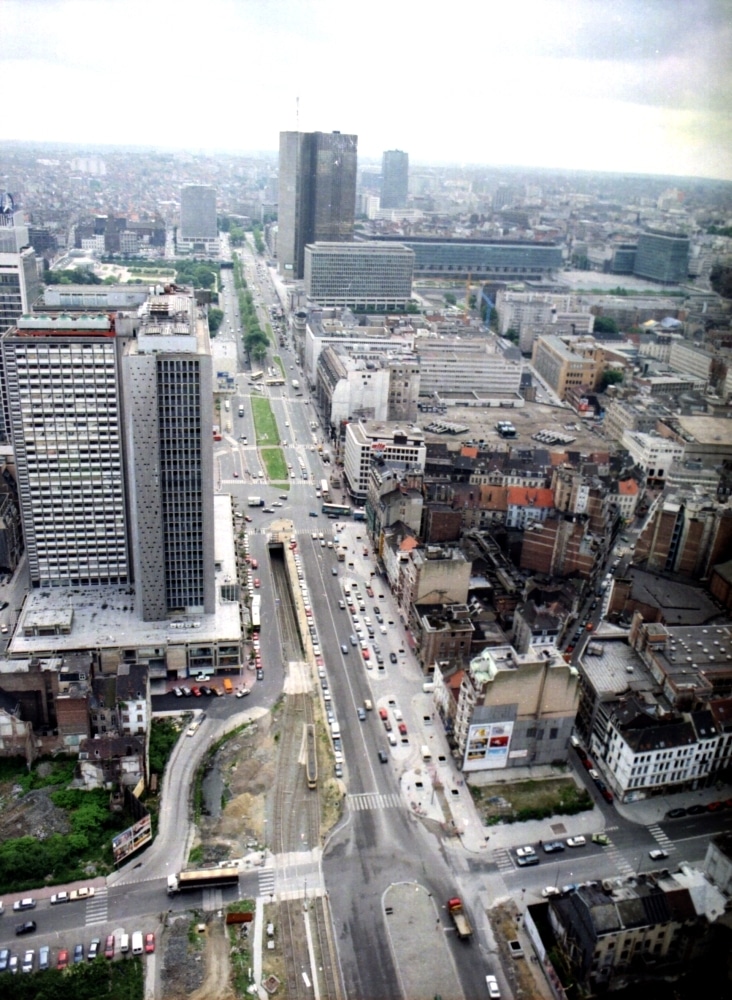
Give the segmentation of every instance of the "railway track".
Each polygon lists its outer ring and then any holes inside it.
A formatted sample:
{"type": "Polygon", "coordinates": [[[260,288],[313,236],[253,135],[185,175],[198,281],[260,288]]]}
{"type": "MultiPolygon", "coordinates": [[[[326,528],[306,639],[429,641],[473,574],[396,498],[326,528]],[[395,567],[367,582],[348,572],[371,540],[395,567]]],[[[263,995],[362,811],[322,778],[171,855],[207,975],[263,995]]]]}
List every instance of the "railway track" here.
{"type": "Polygon", "coordinates": [[[296,946],[285,951],[285,963],[287,986],[287,1000],[312,1000],[314,992],[322,1000],[340,1000],[342,995],[331,953],[331,940],[328,930],[328,918],[323,897],[305,901],[299,900],[289,900],[282,903],[280,909],[282,921],[281,931],[296,946]],[[318,981],[318,988],[314,991],[314,976],[318,981]]]}
{"type": "MultiPolygon", "coordinates": [[[[307,769],[303,762],[308,752],[306,729],[314,724],[315,697],[313,693],[291,693],[285,697],[276,719],[278,746],[278,761],[272,806],[271,849],[277,855],[312,849],[320,845],[320,804],[318,788],[309,788],[307,769]]],[[[307,901],[300,899],[282,900],[279,904],[281,938],[287,984],[286,1000],[312,1000],[313,992],[312,976],[318,976],[318,994],[322,1000],[340,1000],[342,995],[336,953],[329,930],[327,900],[318,898],[307,901]]],[[[284,559],[273,553],[271,561],[278,621],[285,661],[303,659],[303,649],[284,559]]],[[[315,734],[315,752],[317,756],[317,728],[315,734]]]]}

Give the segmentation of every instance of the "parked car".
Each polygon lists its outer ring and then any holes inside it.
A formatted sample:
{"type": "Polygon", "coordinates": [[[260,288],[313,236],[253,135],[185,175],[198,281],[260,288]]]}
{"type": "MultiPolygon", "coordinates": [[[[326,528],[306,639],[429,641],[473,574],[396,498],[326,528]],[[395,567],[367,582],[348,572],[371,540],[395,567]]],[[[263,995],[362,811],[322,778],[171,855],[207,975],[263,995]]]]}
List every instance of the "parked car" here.
{"type": "Polygon", "coordinates": [[[154,953],[155,949],[155,937],[154,933],[150,932],[145,935],[145,953],[149,954],[154,953]]]}
{"type": "Polygon", "coordinates": [[[516,849],[515,853],[517,857],[522,857],[532,855],[536,853],[533,847],[529,845],[516,849]]]}
{"type": "Polygon", "coordinates": [[[542,890],[541,894],[543,898],[548,898],[561,895],[561,891],[555,886],[547,886],[542,890]]]}
{"type": "Polygon", "coordinates": [[[610,843],[610,841],[606,834],[601,833],[597,833],[592,835],[592,842],[601,846],[608,846],[610,843]]]}
{"type": "Polygon", "coordinates": [[[35,953],[34,949],[27,949],[24,954],[21,970],[24,973],[32,973],[33,969],[35,953]]]}
{"type": "Polygon", "coordinates": [[[115,951],[115,938],[114,934],[111,934],[106,937],[105,944],[104,954],[106,959],[113,959],[115,951]]]}
{"type": "Polygon", "coordinates": [[[69,950],[63,949],[59,951],[57,958],[57,966],[56,966],[58,970],[63,970],[67,968],[69,963],[69,950]]]}
{"type": "Polygon", "coordinates": [[[397,663],[397,657],[396,653],[392,652],[390,654],[390,661],[393,665],[397,663]]]}
{"type": "Polygon", "coordinates": [[[540,859],[538,855],[534,854],[530,854],[522,857],[517,857],[517,864],[519,867],[523,867],[536,865],[540,863],[540,859]]]}
{"type": "Polygon", "coordinates": [[[585,846],[586,842],[586,838],[582,835],[577,836],[568,838],[566,842],[567,846],[572,848],[585,846]]]}
{"type": "Polygon", "coordinates": [[[73,960],[73,964],[77,964],[82,962],[84,958],[84,948],[83,944],[78,944],[74,946],[73,960]]]}
{"type": "Polygon", "coordinates": [[[654,861],[661,860],[668,858],[668,852],[662,849],[656,849],[649,851],[649,858],[654,861]]]}
{"type": "Polygon", "coordinates": [[[91,898],[95,895],[95,891],[94,887],[83,887],[71,891],[70,900],[73,901],[81,900],[91,898]]]}
{"type": "Polygon", "coordinates": [[[33,898],[27,897],[14,902],[13,909],[16,912],[35,908],[37,904],[33,898]]]}
{"type": "Polygon", "coordinates": [[[382,750],[378,750],[378,759],[382,764],[386,764],[388,761],[388,756],[386,752],[382,750]]]}
{"type": "Polygon", "coordinates": [[[67,903],[69,900],[69,893],[65,891],[61,891],[52,895],[50,899],[50,904],[53,905],[67,903]]]}
{"type": "Polygon", "coordinates": [[[98,957],[101,941],[99,938],[95,938],[91,941],[87,957],[88,961],[94,961],[98,957]]]}
{"type": "Polygon", "coordinates": [[[550,853],[563,852],[565,849],[565,845],[563,841],[557,840],[555,841],[551,841],[543,844],[543,848],[544,852],[548,854],[550,853]]]}
{"type": "Polygon", "coordinates": [[[0,972],[7,971],[11,954],[9,949],[3,947],[0,951],[0,972]]]}

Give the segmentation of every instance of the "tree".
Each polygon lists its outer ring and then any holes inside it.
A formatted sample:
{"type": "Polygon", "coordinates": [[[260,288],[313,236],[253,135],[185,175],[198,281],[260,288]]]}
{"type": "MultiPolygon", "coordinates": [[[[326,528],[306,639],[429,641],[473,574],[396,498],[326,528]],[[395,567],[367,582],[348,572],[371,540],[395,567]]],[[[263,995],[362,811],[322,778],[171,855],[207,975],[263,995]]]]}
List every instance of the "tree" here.
{"type": "Polygon", "coordinates": [[[513,328],[509,328],[504,336],[505,338],[513,343],[518,344],[519,340],[519,335],[517,331],[513,328]]]}
{"type": "Polygon", "coordinates": [[[61,271],[45,270],[43,280],[46,285],[69,284],[84,284],[89,285],[102,283],[100,278],[91,271],[85,268],[75,268],[61,271]]]}
{"type": "Polygon", "coordinates": [[[603,374],[601,380],[601,387],[604,391],[608,386],[622,383],[624,378],[623,374],[621,371],[613,369],[607,369],[603,374]]]}
{"type": "Polygon", "coordinates": [[[614,334],[618,332],[618,327],[616,321],[609,317],[596,317],[594,323],[593,329],[594,333],[605,333],[614,334]]]}
{"type": "Polygon", "coordinates": [[[715,265],[712,269],[710,275],[710,284],[715,292],[725,298],[732,298],[732,267],[726,267],[719,265],[715,265]]]}
{"type": "Polygon", "coordinates": [[[224,317],[224,311],[216,307],[211,307],[208,311],[208,318],[209,330],[212,335],[216,334],[220,327],[224,317]]]}
{"type": "Polygon", "coordinates": [[[444,300],[447,305],[452,306],[456,305],[457,300],[455,294],[451,292],[447,292],[444,296],[444,300]]]}

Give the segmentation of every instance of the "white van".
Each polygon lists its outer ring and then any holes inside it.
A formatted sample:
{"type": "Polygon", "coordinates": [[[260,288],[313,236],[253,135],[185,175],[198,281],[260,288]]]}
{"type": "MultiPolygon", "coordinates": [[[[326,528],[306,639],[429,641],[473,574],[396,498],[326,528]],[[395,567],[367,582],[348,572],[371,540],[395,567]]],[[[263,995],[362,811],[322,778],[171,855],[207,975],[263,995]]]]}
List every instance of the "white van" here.
{"type": "Polygon", "coordinates": [[[129,936],[127,933],[123,933],[120,938],[120,952],[125,954],[129,951],[130,943],[129,936]]]}
{"type": "Polygon", "coordinates": [[[434,692],[434,682],[425,682],[422,686],[423,692],[429,694],[434,692]]]}
{"type": "Polygon", "coordinates": [[[142,932],[138,931],[133,933],[132,938],[132,955],[142,955],[144,950],[143,945],[143,937],[142,932]]]}
{"type": "Polygon", "coordinates": [[[430,750],[425,744],[421,748],[421,756],[423,761],[428,762],[432,759],[430,750]]]}

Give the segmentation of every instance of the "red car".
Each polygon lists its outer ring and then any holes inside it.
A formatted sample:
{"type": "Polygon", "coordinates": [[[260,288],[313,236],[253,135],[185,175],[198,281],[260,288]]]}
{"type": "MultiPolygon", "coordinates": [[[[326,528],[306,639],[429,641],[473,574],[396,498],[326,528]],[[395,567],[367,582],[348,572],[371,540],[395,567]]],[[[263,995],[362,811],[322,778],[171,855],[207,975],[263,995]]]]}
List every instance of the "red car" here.
{"type": "Polygon", "coordinates": [[[253,558],[251,558],[251,562],[250,564],[253,570],[254,569],[258,569],[258,563],[257,559],[253,558]]]}
{"type": "Polygon", "coordinates": [[[63,970],[68,967],[69,959],[69,951],[64,949],[59,951],[57,959],[57,970],[63,970]]]}
{"type": "Polygon", "coordinates": [[[191,689],[193,695],[196,697],[201,697],[202,692],[201,691],[199,687],[195,686],[191,689]]]}
{"type": "Polygon", "coordinates": [[[155,937],[154,933],[150,932],[145,935],[145,951],[147,954],[154,953],[155,949],[155,937]]]}
{"type": "Polygon", "coordinates": [[[373,598],[374,594],[372,588],[368,586],[367,585],[366,590],[367,595],[371,598],[373,598]]]}
{"type": "Polygon", "coordinates": [[[363,659],[368,661],[370,658],[370,653],[368,649],[363,649],[362,651],[362,655],[363,659]]]}
{"type": "Polygon", "coordinates": [[[399,732],[402,736],[406,736],[407,734],[407,729],[406,724],[402,722],[398,724],[398,728],[399,732]]]}
{"type": "Polygon", "coordinates": [[[252,518],[252,517],[247,514],[247,515],[244,516],[245,521],[251,523],[253,519],[252,518]]]}
{"type": "Polygon", "coordinates": [[[114,934],[111,934],[106,937],[104,953],[106,959],[113,959],[115,950],[115,938],[114,934]]]}
{"type": "Polygon", "coordinates": [[[253,581],[253,585],[255,589],[259,589],[261,584],[260,579],[256,577],[253,581]]]}

